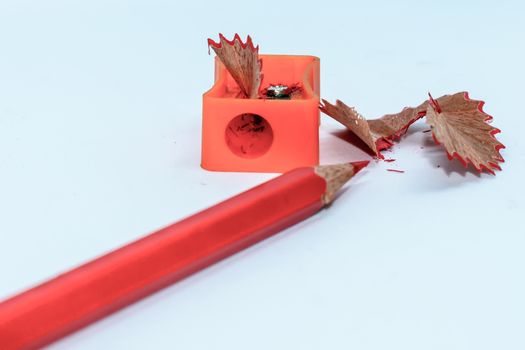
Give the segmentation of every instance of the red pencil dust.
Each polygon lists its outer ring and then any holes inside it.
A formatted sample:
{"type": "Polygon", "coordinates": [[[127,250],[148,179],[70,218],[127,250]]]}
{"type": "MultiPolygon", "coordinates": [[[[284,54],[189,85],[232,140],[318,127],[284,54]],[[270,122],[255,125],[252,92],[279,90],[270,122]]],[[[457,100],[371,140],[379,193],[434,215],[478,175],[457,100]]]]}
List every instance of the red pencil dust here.
{"type": "Polygon", "coordinates": [[[59,276],[47,282],[0,303],[0,349],[5,350],[36,349],[52,342],[214,263],[270,236],[314,214],[332,201],[340,187],[369,162],[358,162],[349,164],[332,165],[296,169],[187,218],[59,276]]]}

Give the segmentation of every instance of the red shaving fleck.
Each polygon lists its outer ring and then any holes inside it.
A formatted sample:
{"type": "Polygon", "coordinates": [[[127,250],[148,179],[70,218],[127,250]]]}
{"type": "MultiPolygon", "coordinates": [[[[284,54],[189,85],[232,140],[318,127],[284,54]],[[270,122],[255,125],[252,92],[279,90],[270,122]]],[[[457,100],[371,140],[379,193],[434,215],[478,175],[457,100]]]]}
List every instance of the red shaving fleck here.
{"type": "Polygon", "coordinates": [[[405,171],[394,169],[386,169],[387,171],[400,173],[404,173],[405,171]]]}
{"type": "Polygon", "coordinates": [[[397,159],[384,159],[385,162],[393,162],[397,159]]]}

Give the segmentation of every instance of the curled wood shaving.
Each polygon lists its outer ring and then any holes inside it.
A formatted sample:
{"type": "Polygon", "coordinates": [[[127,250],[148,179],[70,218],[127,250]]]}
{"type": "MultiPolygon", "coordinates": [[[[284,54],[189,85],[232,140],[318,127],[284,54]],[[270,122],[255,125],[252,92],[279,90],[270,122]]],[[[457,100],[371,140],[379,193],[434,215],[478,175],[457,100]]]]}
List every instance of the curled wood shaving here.
{"type": "Polygon", "coordinates": [[[341,123],[357,136],[373,151],[376,156],[382,158],[380,151],[388,148],[393,145],[392,141],[398,140],[407,130],[409,126],[424,115],[426,109],[427,101],[416,108],[406,108],[399,113],[386,115],[377,119],[367,120],[352,107],[348,106],[338,99],[335,105],[330,104],[329,102],[323,99],[320,107],[321,111],[341,123]]]}
{"type": "Polygon", "coordinates": [[[235,34],[233,40],[229,41],[222,34],[218,34],[220,39],[218,43],[208,38],[208,46],[212,48],[240,88],[244,98],[258,98],[262,77],[261,71],[262,63],[258,56],[258,51],[259,47],[254,47],[251,37],[249,36],[244,44],[239,35],[235,34]]]}
{"type": "Polygon", "coordinates": [[[431,127],[433,137],[437,144],[443,144],[446,150],[449,159],[457,158],[465,167],[470,163],[480,172],[484,169],[493,174],[495,169],[501,170],[497,162],[504,162],[499,150],[505,147],[493,136],[501,131],[487,123],[493,119],[482,110],[484,102],[470,99],[467,92],[462,92],[451,95],[445,95],[436,100],[431,97],[426,112],[427,122],[431,127]]]}

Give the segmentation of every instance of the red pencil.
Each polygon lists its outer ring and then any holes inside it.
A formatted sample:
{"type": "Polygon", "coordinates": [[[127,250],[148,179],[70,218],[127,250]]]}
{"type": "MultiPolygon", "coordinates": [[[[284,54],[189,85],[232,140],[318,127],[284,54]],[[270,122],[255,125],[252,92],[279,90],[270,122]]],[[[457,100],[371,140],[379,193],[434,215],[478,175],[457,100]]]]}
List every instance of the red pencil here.
{"type": "Polygon", "coordinates": [[[312,215],[331,202],[339,188],[369,162],[333,165],[296,169],[158,231],[9,299],[0,304],[0,346],[2,350],[39,348],[52,342],[177,281],[312,215]]]}

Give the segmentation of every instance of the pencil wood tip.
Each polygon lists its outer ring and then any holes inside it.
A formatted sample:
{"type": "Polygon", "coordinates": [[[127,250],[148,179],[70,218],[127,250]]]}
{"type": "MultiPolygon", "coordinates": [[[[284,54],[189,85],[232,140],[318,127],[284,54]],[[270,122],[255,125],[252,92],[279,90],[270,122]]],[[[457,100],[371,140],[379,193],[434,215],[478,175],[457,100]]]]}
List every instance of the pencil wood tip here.
{"type": "Polygon", "coordinates": [[[335,198],[338,191],[344,184],[369,163],[368,161],[363,161],[361,162],[348,163],[329,165],[317,166],[315,169],[316,174],[325,179],[326,183],[326,189],[322,199],[326,205],[330,204],[335,198]]]}

